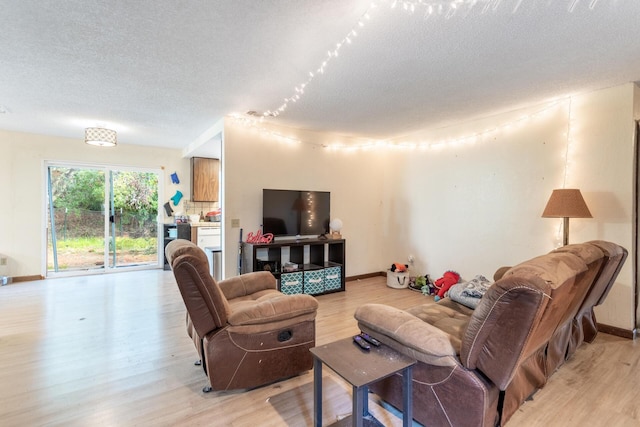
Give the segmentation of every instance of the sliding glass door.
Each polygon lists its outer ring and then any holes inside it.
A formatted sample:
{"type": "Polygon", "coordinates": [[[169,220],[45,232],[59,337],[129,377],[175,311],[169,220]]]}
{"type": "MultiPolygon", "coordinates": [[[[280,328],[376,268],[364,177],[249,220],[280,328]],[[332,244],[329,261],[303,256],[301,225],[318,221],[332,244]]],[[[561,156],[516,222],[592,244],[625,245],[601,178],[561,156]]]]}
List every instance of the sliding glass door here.
{"type": "Polygon", "coordinates": [[[124,268],[150,268],[160,266],[158,236],[158,193],[159,173],[154,171],[130,170],[78,165],[47,164],[47,274],[113,271],[124,268]]]}
{"type": "Polygon", "coordinates": [[[109,174],[110,195],[109,230],[109,265],[114,268],[119,267],[149,265],[158,265],[158,174],[151,172],[111,170],[109,174]]]}

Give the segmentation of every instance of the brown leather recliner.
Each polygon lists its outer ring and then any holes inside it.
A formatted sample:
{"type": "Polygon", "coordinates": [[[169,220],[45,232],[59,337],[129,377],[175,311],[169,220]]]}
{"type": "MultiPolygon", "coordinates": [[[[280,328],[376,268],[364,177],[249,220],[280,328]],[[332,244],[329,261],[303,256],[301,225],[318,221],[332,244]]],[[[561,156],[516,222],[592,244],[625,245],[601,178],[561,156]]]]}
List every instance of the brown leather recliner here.
{"type": "Polygon", "coordinates": [[[575,317],[572,329],[572,336],[570,340],[567,352],[567,358],[571,357],[575,352],[578,346],[584,342],[592,343],[598,332],[596,319],[594,311],[594,307],[603,303],[627,258],[628,252],[625,248],[610,242],[597,240],[588,242],[597,247],[605,254],[605,261],[590,291],[575,317]]]}
{"type": "Polygon", "coordinates": [[[187,310],[187,331],[193,340],[210,383],[210,387],[204,387],[204,391],[254,388],[299,374],[312,368],[313,362],[309,349],[315,346],[315,318],[318,305],[316,299],[308,295],[285,295],[276,290],[276,279],[268,272],[250,273],[217,282],[210,275],[207,257],[204,251],[188,240],[177,239],[168,244],[165,251],[187,310]]]}
{"type": "MultiPolygon", "coordinates": [[[[579,280],[587,283],[587,286],[578,286],[583,292],[574,294],[575,301],[567,306],[573,308],[566,312],[563,320],[559,325],[550,340],[545,351],[545,366],[541,367],[545,372],[546,379],[550,377],[564,362],[570,358],[584,341],[593,342],[597,334],[597,324],[593,307],[602,303],[619,274],[629,252],[624,248],[611,242],[596,240],[582,244],[573,244],[560,247],[551,252],[558,253],[570,253],[578,257],[586,263],[588,271],[580,275],[579,280]]],[[[511,267],[503,267],[496,272],[495,280],[499,279],[511,267]]]]}
{"type": "MultiPolygon", "coordinates": [[[[506,423],[528,396],[545,385],[552,368],[559,366],[567,348],[573,326],[591,316],[592,304],[602,303],[603,290],[595,291],[601,298],[587,298],[591,290],[602,280],[608,289],[615,278],[625,250],[614,244],[603,242],[588,242],[531,259],[505,271],[483,296],[475,310],[468,309],[446,298],[437,303],[430,302],[404,311],[380,304],[369,304],[359,307],[354,314],[360,329],[386,344],[418,361],[413,370],[413,414],[415,419],[428,426],[492,426],[506,423]],[[557,349],[559,353],[549,357],[557,349]]],[[[371,390],[396,407],[401,407],[401,382],[397,374],[371,385],[371,390]]]]}
{"type": "Polygon", "coordinates": [[[547,378],[551,376],[563,363],[573,355],[580,344],[585,341],[592,342],[597,334],[597,327],[594,310],[594,306],[602,303],[608,293],[625,261],[627,254],[626,249],[613,243],[604,241],[591,241],[586,244],[572,244],[561,247],[553,251],[571,253],[582,259],[587,264],[589,271],[580,278],[587,281],[591,286],[582,287],[586,292],[578,298],[578,304],[570,304],[573,309],[557,329],[550,341],[546,351],[546,364],[547,378]]]}

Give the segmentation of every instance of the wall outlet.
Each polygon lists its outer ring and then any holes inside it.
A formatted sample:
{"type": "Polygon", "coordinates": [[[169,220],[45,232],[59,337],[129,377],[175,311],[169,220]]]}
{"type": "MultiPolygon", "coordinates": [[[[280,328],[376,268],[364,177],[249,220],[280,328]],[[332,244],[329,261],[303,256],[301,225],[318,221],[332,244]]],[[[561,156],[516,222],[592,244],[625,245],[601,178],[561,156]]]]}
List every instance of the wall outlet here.
{"type": "Polygon", "coordinates": [[[7,264],[7,257],[0,257],[0,266],[6,266],[7,264]]]}
{"type": "Polygon", "coordinates": [[[409,255],[408,258],[408,263],[411,265],[413,265],[415,260],[415,257],[413,255],[409,255]]]}
{"type": "Polygon", "coordinates": [[[231,219],[231,227],[234,228],[239,228],[240,226],[240,220],[238,219],[231,219]]]}

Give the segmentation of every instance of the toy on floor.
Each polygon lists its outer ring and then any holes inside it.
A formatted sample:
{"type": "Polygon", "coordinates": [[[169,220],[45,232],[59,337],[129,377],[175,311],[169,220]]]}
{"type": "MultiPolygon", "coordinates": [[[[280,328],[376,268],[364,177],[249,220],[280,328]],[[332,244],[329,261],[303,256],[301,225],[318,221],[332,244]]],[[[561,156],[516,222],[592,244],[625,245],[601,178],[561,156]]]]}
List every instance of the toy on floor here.
{"type": "Polygon", "coordinates": [[[401,289],[409,287],[410,278],[408,270],[408,265],[399,263],[393,263],[390,268],[387,272],[387,286],[392,288],[401,289]]]}
{"type": "Polygon", "coordinates": [[[434,285],[437,290],[436,296],[434,298],[435,301],[438,301],[443,298],[450,288],[454,285],[460,280],[460,276],[457,272],[453,271],[446,271],[441,278],[437,279],[434,283],[434,285]]]}
{"type": "Polygon", "coordinates": [[[434,283],[428,274],[427,273],[424,277],[424,284],[421,288],[421,291],[423,295],[428,296],[434,295],[438,291],[435,287],[434,283]]]}
{"type": "Polygon", "coordinates": [[[406,264],[397,263],[393,263],[391,266],[390,270],[393,272],[405,272],[407,271],[409,266],[406,264]]]}

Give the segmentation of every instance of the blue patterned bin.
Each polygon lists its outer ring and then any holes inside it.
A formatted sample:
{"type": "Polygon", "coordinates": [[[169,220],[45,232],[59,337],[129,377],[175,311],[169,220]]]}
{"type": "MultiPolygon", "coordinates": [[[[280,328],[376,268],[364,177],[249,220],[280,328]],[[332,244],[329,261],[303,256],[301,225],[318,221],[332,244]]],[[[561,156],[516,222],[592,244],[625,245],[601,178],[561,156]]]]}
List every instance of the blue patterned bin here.
{"type": "Polygon", "coordinates": [[[334,290],[338,290],[342,288],[341,273],[341,266],[333,267],[324,269],[325,275],[325,290],[328,291],[334,290]]]}
{"type": "Polygon", "coordinates": [[[305,271],[304,276],[304,293],[313,295],[314,294],[319,294],[325,292],[324,277],[324,270],[320,269],[316,270],[305,271]]]}
{"type": "Polygon", "coordinates": [[[280,281],[280,291],[285,294],[301,294],[303,291],[303,272],[295,272],[293,273],[285,273],[281,274],[280,281]]]}

